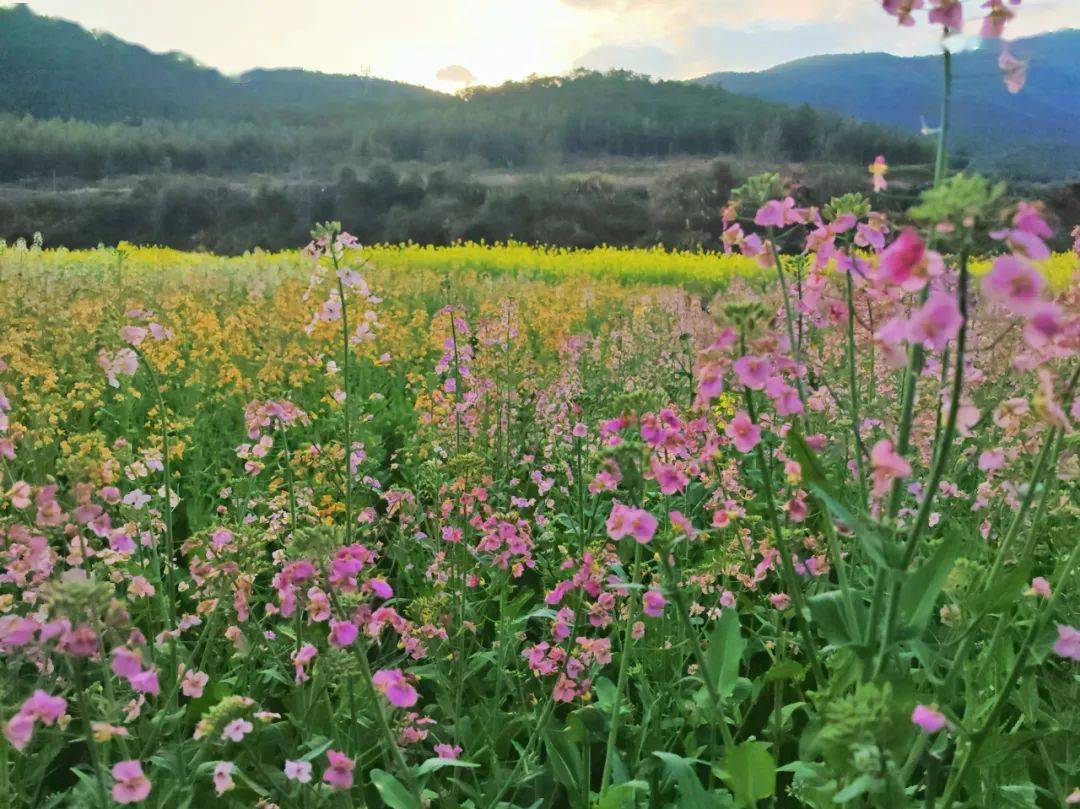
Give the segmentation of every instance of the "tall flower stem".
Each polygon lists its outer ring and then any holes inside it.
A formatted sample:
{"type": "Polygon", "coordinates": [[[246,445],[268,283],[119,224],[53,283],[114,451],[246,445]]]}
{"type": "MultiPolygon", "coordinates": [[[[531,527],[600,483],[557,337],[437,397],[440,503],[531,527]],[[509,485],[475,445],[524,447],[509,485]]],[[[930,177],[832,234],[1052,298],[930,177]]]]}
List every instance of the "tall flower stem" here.
{"type": "MultiPolygon", "coordinates": [[[[1035,467],[1019,508],[1016,511],[996,554],[995,559],[987,576],[987,590],[991,587],[1005,560],[1013,542],[1034,500],[1036,490],[1041,482],[1050,463],[1052,456],[1056,456],[1056,448],[1064,431],[1061,427],[1054,427],[1046,439],[1037,459],[1035,467]]],[[[1080,365],[1078,365],[1071,378],[1063,398],[1067,401],[1071,400],[1073,391],[1080,375],[1080,365]]]]}
{"type": "Polygon", "coordinates": [[[615,750],[620,721],[621,702],[626,686],[629,664],[633,649],[633,627],[635,616],[635,606],[638,596],[636,585],[640,583],[641,565],[641,543],[635,543],[632,577],[632,582],[635,587],[631,589],[622,644],[616,690],[614,695],[599,795],[603,796],[609,785],[616,751],[615,750]]]}
{"type": "Polygon", "coordinates": [[[854,450],[859,478],[859,485],[864,505],[867,501],[867,492],[864,448],[860,430],[860,412],[859,389],[857,377],[855,334],[854,296],[851,272],[845,274],[848,317],[847,346],[850,395],[849,403],[854,441],[854,450]]]}
{"type": "Polygon", "coordinates": [[[352,544],[352,484],[353,480],[352,461],[352,433],[351,410],[352,393],[351,386],[351,353],[349,343],[349,325],[347,300],[340,272],[340,261],[338,255],[338,248],[335,242],[336,233],[329,233],[328,249],[334,268],[341,308],[343,363],[343,382],[345,390],[345,397],[343,407],[345,448],[344,456],[346,487],[345,492],[346,544],[352,544]]]}
{"type": "Polygon", "coordinates": [[[949,809],[955,801],[957,792],[962,785],[983,745],[991,734],[1027,663],[1027,658],[1036,640],[1040,635],[1047,620],[1052,613],[1061,592],[1072,573],[1073,568],[1080,557],[1080,543],[1076,543],[1062,570],[1059,579],[1055,584],[1051,598],[1042,613],[1034,619],[1017,653],[1009,675],[990,711],[980,728],[971,736],[971,740],[957,768],[949,781],[942,799],[942,809],[949,809]]]}
{"type": "MultiPolygon", "coordinates": [[[[969,319],[967,302],[969,277],[967,247],[960,254],[957,300],[961,321],[956,340],[955,366],[950,394],[949,411],[936,448],[932,470],[923,492],[923,498],[913,524],[904,545],[899,566],[901,571],[906,571],[915,556],[919,542],[926,530],[938,487],[951,454],[961,400],[964,374],[966,338],[969,319]]],[[[889,597],[884,630],[874,672],[880,672],[889,648],[895,636],[903,579],[895,576],[889,597]]]]}
{"type": "MultiPolygon", "coordinates": [[[[786,541],[779,521],[769,461],[763,448],[763,444],[759,442],[755,450],[766,502],[769,523],[776,547],[780,554],[781,570],[797,613],[799,627],[810,661],[811,667],[819,684],[823,686],[826,681],[825,672],[820,660],[820,654],[809,625],[806,613],[806,606],[801,587],[792,560],[791,550],[786,541]]],[[[756,423],[756,412],[751,391],[745,390],[745,400],[748,414],[751,421],[756,423]]]]}
{"type": "MultiPolygon", "coordinates": [[[[378,730],[387,758],[404,777],[410,791],[418,801],[420,792],[414,772],[408,765],[390,727],[379,695],[374,685],[371,669],[367,656],[367,646],[362,643],[354,643],[353,648],[355,656],[360,668],[360,679],[371,708],[375,716],[378,730]]],[[[335,612],[344,620],[348,620],[348,613],[343,608],[333,590],[328,588],[329,595],[335,612]]],[[[346,683],[349,689],[350,703],[352,695],[352,678],[347,678],[346,683]]],[[[350,717],[350,729],[356,718],[350,717]]]]}
{"type": "Polygon", "coordinates": [[[667,582],[667,587],[673,599],[680,623],[688,641],[716,713],[719,726],[727,750],[731,750],[735,745],[734,738],[722,714],[722,700],[717,688],[717,682],[709,666],[697,632],[690,622],[688,609],[675,572],[670,563],[670,555],[666,550],[661,553],[661,561],[667,582]]]}
{"type": "Polygon", "coordinates": [[[164,599],[170,630],[176,627],[176,606],[174,597],[176,592],[174,577],[175,558],[171,482],[171,452],[169,435],[167,410],[161,389],[160,381],[151,363],[144,353],[136,348],[137,353],[149,377],[159,410],[159,428],[162,445],[162,455],[166,551],[164,560],[160,562],[163,569],[160,573],[166,585],[167,593],[164,599]]]}
{"type": "Polygon", "coordinates": [[[796,338],[794,324],[794,316],[781,259],[778,251],[773,241],[775,237],[774,228],[770,227],[769,232],[769,239],[770,249],[776,271],[783,302],[785,317],[786,334],[788,338],[789,348],[796,363],[799,367],[799,371],[796,375],[796,385],[801,403],[803,407],[803,418],[808,411],[808,401],[801,373],[803,364],[802,354],[800,345],[796,338]]]}
{"type": "MultiPolygon", "coordinates": [[[[952,55],[948,48],[943,48],[943,90],[941,115],[935,163],[934,178],[934,186],[938,185],[944,178],[947,167],[947,151],[950,122],[952,87],[952,55]]],[[[947,37],[950,33],[947,27],[943,35],[947,37]]]]}
{"type": "Polygon", "coordinates": [[[106,809],[110,806],[110,802],[106,785],[104,764],[102,758],[102,753],[93,734],[89,718],[89,707],[87,699],[87,692],[82,671],[75,666],[72,666],[77,693],[78,709],[82,730],[90,753],[91,760],[95,773],[95,778],[101,809],[106,809]]]}
{"type": "MultiPolygon", "coordinates": [[[[900,414],[896,450],[901,457],[906,457],[910,449],[910,439],[914,416],[914,407],[917,396],[918,379],[922,369],[925,353],[921,345],[916,344],[910,348],[903,376],[900,414]]],[[[934,186],[938,186],[945,178],[952,90],[952,54],[943,48],[942,97],[941,118],[935,159],[934,186]]],[[[871,648],[876,641],[886,585],[886,576],[880,575],[876,577],[869,616],[865,630],[864,645],[871,648]]],[[[886,513],[888,523],[893,523],[898,513],[903,492],[903,484],[900,478],[893,482],[886,513]]],[[[949,36],[949,29],[945,28],[944,36],[949,36]]],[[[926,290],[922,295],[925,302],[926,290]]]]}

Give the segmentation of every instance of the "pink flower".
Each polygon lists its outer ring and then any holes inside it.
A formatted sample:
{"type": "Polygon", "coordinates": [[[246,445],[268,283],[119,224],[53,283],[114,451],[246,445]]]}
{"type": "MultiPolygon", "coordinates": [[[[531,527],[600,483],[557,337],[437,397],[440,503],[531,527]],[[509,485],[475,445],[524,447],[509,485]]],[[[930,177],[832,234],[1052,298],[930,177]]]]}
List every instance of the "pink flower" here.
{"type": "Polygon", "coordinates": [[[375,595],[384,600],[389,599],[393,597],[393,589],[385,580],[378,578],[374,578],[367,581],[375,595]]]}
{"type": "Polygon", "coordinates": [[[8,742],[16,749],[21,751],[28,745],[32,738],[35,722],[35,717],[18,711],[4,726],[3,733],[8,742]]]}
{"type": "Polygon", "coordinates": [[[228,723],[224,728],[221,735],[223,739],[238,743],[242,741],[245,735],[253,731],[253,724],[249,721],[242,718],[238,718],[228,723]]]}
{"type": "Polygon", "coordinates": [[[330,619],[330,627],[329,642],[332,646],[341,647],[346,647],[352,644],[356,639],[358,634],[358,630],[355,624],[350,621],[341,621],[330,619]]]}
{"type": "Polygon", "coordinates": [[[211,535],[211,539],[212,545],[216,548],[222,548],[229,545],[233,542],[234,536],[232,532],[225,528],[218,528],[211,535]]]}
{"type": "Polygon", "coordinates": [[[941,352],[952,338],[956,337],[963,322],[963,317],[953,296],[945,293],[935,293],[912,315],[907,327],[907,335],[909,340],[923,344],[925,348],[941,352]]]}
{"type": "Polygon", "coordinates": [[[284,767],[284,772],[287,779],[297,781],[301,783],[307,783],[311,781],[312,775],[312,764],[307,761],[300,761],[286,760],[284,767]]]}
{"type": "Polygon", "coordinates": [[[921,728],[922,731],[928,734],[936,733],[946,726],[947,721],[945,716],[939,711],[931,707],[919,704],[914,709],[912,715],[912,722],[921,728]]]}
{"type": "Polygon", "coordinates": [[[605,524],[608,535],[612,540],[618,540],[629,534],[629,525],[633,510],[624,504],[615,502],[605,524]]]}
{"type": "Polygon", "coordinates": [[[645,544],[649,542],[654,535],[658,525],[657,519],[644,509],[634,509],[630,519],[629,528],[629,532],[639,544],[645,544]]]}
{"type": "Polygon", "coordinates": [[[786,593],[776,593],[769,596],[770,602],[775,609],[782,611],[787,609],[790,604],[790,596],[786,593]]]}
{"type": "Polygon", "coordinates": [[[1038,301],[1027,315],[1027,321],[1025,325],[1024,334],[1025,341],[1034,348],[1042,348],[1065,329],[1065,324],[1060,306],[1053,301],[1038,301]]]}
{"type": "Polygon", "coordinates": [[[877,497],[884,496],[889,490],[893,480],[909,476],[912,471],[910,464],[896,452],[892,440],[884,439],[875,444],[871,451],[871,476],[873,483],[873,494],[877,497]]]}
{"type": "Polygon", "coordinates": [[[883,155],[878,155],[873,163],[868,167],[868,171],[872,176],[874,193],[879,193],[887,189],[888,183],[885,176],[889,168],[883,155]]]}
{"type": "Polygon", "coordinates": [[[654,618],[659,618],[663,616],[666,600],[660,591],[655,589],[650,589],[643,595],[643,611],[645,615],[654,618]]]}
{"type": "Polygon", "coordinates": [[[657,519],[643,509],[633,508],[620,503],[615,503],[606,522],[607,532],[611,539],[618,540],[629,535],[633,536],[639,543],[644,544],[650,541],[655,533],[658,524],[657,519]]]}
{"type": "Polygon", "coordinates": [[[752,355],[746,355],[736,360],[732,367],[739,381],[744,387],[754,390],[762,390],[772,373],[772,368],[769,358],[752,355]]]}
{"type": "Polygon", "coordinates": [[[1004,465],[1004,456],[1003,451],[996,449],[982,451],[978,459],[978,468],[982,471],[995,471],[1001,469],[1004,465]]]}
{"type": "Polygon", "coordinates": [[[327,757],[329,765],[323,774],[322,780],[333,788],[344,790],[352,788],[354,780],[353,771],[355,767],[355,762],[343,753],[333,750],[327,750],[327,757]]]}
{"type": "Polygon", "coordinates": [[[677,465],[660,463],[654,456],[652,466],[652,475],[659,485],[662,493],[666,495],[670,495],[683,490],[689,482],[689,478],[677,465]]]}
{"type": "Polygon", "coordinates": [[[1026,594],[1039,597],[1046,599],[1050,599],[1052,595],[1051,587],[1048,581],[1043,577],[1039,576],[1032,579],[1030,587],[1026,594]]]}
{"type": "Polygon", "coordinates": [[[725,434],[732,440],[737,451],[742,452],[748,452],[754,449],[760,442],[762,429],[759,425],[752,423],[748,415],[740,410],[725,427],[725,434]]]}
{"type": "Polygon", "coordinates": [[[998,61],[998,67],[1002,71],[1004,84],[1010,93],[1015,94],[1019,93],[1026,83],[1028,60],[1022,60],[1015,57],[1007,46],[1003,44],[998,61]]]}
{"type": "Polygon", "coordinates": [[[434,751],[439,758],[451,760],[457,760],[462,752],[462,748],[458,745],[438,744],[434,746],[434,751]]]}
{"type": "Polygon", "coordinates": [[[148,332],[146,328],[137,326],[127,325],[121,328],[119,333],[122,340],[133,346],[138,346],[146,339],[148,332]]]}
{"type": "Polygon", "coordinates": [[[696,530],[693,525],[692,521],[679,511],[671,511],[668,516],[672,525],[675,530],[684,534],[689,538],[693,538],[696,534],[696,530]]]}
{"type": "Polygon", "coordinates": [[[111,666],[112,670],[117,676],[129,679],[142,672],[142,660],[140,655],[136,652],[125,647],[118,647],[113,649],[111,666]]]}
{"type": "Polygon", "coordinates": [[[961,0],[930,0],[933,6],[928,15],[929,22],[933,24],[939,24],[954,31],[960,31],[963,26],[963,8],[961,0]]]}
{"type": "Polygon", "coordinates": [[[979,36],[985,38],[999,38],[1003,35],[1005,24],[1014,16],[1013,12],[1004,7],[1004,0],[987,0],[982,7],[990,9],[983,21],[979,36]]]}
{"type": "Polygon", "coordinates": [[[136,692],[145,693],[156,695],[160,693],[160,686],[156,670],[151,668],[141,672],[129,678],[129,682],[131,686],[136,692]]]}
{"type": "Polygon", "coordinates": [[[789,196],[782,200],[771,200],[767,202],[756,212],[754,223],[760,226],[766,226],[783,227],[788,224],[792,224],[804,221],[806,212],[796,208],[794,199],[789,196]]]}
{"type": "Polygon", "coordinates": [[[407,681],[401,669],[383,669],[373,674],[372,681],[377,690],[384,694],[392,705],[403,708],[415,705],[418,700],[418,694],[414,687],[407,681]]]}
{"type": "Polygon", "coordinates": [[[1080,630],[1073,627],[1059,624],[1057,627],[1058,634],[1058,638],[1053,647],[1054,653],[1064,658],[1076,661],[1080,661],[1080,630]]]}
{"type": "Polygon", "coordinates": [[[805,500],[801,497],[794,497],[787,502],[786,507],[789,519],[793,522],[801,522],[805,520],[808,514],[808,508],[805,500]]]}
{"type": "Polygon", "coordinates": [[[209,680],[209,675],[203,672],[189,670],[184,673],[181,686],[181,691],[185,696],[198,699],[202,697],[206,686],[209,680]]]}
{"type": "Polygon", "coordinates": [[[67,703],[64,698],[51,696],[45,691],[38,689],[25,701],[20,709],[20,713],[42,722],[47,725],[52,725],[63,715],[67,708],[67,703]]]}
{"type": "Polygon", "coordinates": [[[230,762],[220,762],[215,766],[213,778],[216,793],[219,796],[236,787],[231,776],[234,769],[234,764],[230,762]]]}
{"type": "Polygon", "coordinates": [[[911,11],[921,9],[924,5],[923,0],[882,0],[882,7],[889,14],[897,17],[899,24],[906,27],[913,26],[915,22],[911,11]]]}
{"type": "Polygon", "coordinates": [[[721,606],[725,608],[734,608],[736,605],[736,598],[733,592],[726,590],[722,592],[720,599],[721,606]]]}
{"type": "Polygon", "coordinates": [[[796,388],[787,384],[781,377],[773,376],[767,380],[765,387],[766,394],[772,399],[777,412],[780,416],[793,415],[803,412],[803,407],[796,388]]]}
{"type": "Polygon", "coordinates": [[[929,277],[940,274],[942,270],[942,263],[939,255],[926,249],[924,242],[912,228],[905,228],[897,238],[881,253],[880,267],[884,281],[898,286],[907,291],[922,289],[929,277]]]}
{"type": "Polygon", "coordinates": [[[987,299],[1002,306],[1017,315],[1025,315],[1031,312],[1041,298],[1045,285],[1045,281],[1040,273],[1027,262],[1011,255],[997,257],[990,271],[982,280],[982,290],[987,299]]]}
{"type": "Polygon", "coordinates": [[[116,763],[112,768],[111,773],[115,782],[111,792],[113,800],[121,804],[137,803],[147,799],[151,790],[151,783],[142,770],[141,763],[136,760],[125,760],[116,763]]]}

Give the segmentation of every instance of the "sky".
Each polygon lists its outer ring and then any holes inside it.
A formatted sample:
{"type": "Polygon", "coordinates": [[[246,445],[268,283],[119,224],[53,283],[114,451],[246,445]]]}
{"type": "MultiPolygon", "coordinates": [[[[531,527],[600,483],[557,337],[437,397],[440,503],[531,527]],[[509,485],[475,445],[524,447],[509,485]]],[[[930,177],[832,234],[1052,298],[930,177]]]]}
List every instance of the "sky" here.
{"type": "MultiPolygon", "coordinates": [[[[256,67],[296,67],[338,73],[364,73],[450,91],[469,83],[494,84],[535,74],[562,74],[578,66],[601,70],[625,68],[663,78],[690,78],[721,70],[755,70],[813,54],[880,50],[905,55],[935,52],[938,47],[935,29],[925,24],[903,29],[881,10],[879,0],[392,0],[29,0],[33,11],[75,21],[90,29],[103,30],[156,51],[181,51],[230,75],[256,67]]],[[[1024,0],[1007,32],[1011,38],[1080,25],[1080,0],[1024,0]]],[[[977,32],[980,0],[969,0],[967,30],[977,32]]]]}

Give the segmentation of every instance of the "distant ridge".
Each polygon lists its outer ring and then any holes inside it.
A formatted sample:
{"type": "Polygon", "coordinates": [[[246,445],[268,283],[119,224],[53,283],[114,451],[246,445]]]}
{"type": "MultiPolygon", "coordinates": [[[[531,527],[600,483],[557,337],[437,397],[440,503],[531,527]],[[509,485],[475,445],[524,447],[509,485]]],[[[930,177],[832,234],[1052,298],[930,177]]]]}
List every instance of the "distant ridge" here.
{"type": "Polygon", "coordinates": [[[304,118],[319,114],[328,103],[382,103],[404,99],[436,98],[441,95],[425,88],[372,77],[325,74],[296,69],[254,70],[231,78],[178,52],[155,53],[106,33],[90,32],[75,23],[36,14],[23,3],[0,9],[0,111],[46,118],[58,117],[103,122],[149,119],[189,119],[284,117],[304,118]]]}
{"type": "MultiPolygon", "coordinates": [[[[997,65],[998,45],[988,42],[978,49],[955,54],[953,124],[957,145],[976,166],[1047,180],[1080,176],[1080,29],[1071,29],[1015,41],[1010,46],[1016,57],[1030,59],[1027,84],[1019,94],[1010,94],[1004,86],[997,65]]],[[[831,110],[861,120],[918,132],[923,120],[931,127],[938,124],[941,94],[941,56],[899,57],[880,52],[807,57],[761,71],[748,73],[720,72],[694,81],[767,100],[831,110]]]]}
{"type": "Polygon", "coordinates": [[[659,81],[628,71],[576,71],[566,76],[535,77],[494,87],[471,87],[458,96],[372,77],[325,74],[295,69],[258,69],[231,78],[180,53],[156,53],[108,34],[93,33],[73,23],[38,15],[23,4],[0,10],[0,181],[73,174],[87,178],[152,171],[305,171],[333,162],[366,162],[374,159],[435,163],[474,160],[502,168],[548,165],[584,157],[665,158],[680,155],[743,154],[775,164],[785,161],[864,165],[883,150],[901,163],[927,165],[930,155],[924,140],[898,131],[848,119],[833,112],[790,107],[684,81],[659,81]]]}

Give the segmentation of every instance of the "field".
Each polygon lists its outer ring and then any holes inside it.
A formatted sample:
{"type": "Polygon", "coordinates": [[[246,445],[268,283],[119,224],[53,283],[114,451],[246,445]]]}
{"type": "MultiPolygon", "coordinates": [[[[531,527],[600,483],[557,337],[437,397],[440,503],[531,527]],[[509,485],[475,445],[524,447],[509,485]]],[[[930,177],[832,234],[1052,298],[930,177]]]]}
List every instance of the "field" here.
{"type": "MultiPolygon", "coordinates": [[[[131,246],[75,252],[17,245],[0,250],[0,484],[2,699],[1,793],[15,806],[197,805],[454,807],[1059,806],[1080,783],[1077,717],[1077,445],[1077,254],[1042,255],[1046,226],[1035,209],[1001,204],[987,185],[960,176],[924,196],[925,215],[961,226],[936,231],[940,260],[914,229],[886,228],[856,196],[840,199],[807,234],[808,255],[786,257],[740,233],[731,254],[481,245],[360,247],[331,223],[305,251],[224,257],[131,246]],[[1014,254],[976,260],[969,246],[1003,225],[1014,254]]],[[[799,228],[809,215],[763,197],[742,219],[799,228]]]]}

